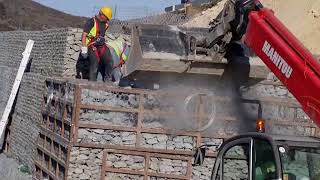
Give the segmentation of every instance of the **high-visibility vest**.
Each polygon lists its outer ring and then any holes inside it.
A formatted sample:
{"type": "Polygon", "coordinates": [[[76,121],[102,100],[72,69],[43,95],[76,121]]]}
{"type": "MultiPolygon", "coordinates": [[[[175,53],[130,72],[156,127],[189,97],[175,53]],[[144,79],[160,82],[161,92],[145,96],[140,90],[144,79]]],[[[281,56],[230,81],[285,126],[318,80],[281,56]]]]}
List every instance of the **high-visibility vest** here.
{"type": "Polygon", "coordinates": [[[112,41],[108,41],[107,44],[112,48],[113,48],[117,56],[119,57],[125,62],[127,59],[128,58],[125,52],[127,47],[127,44],[122,41],[118,39],[112,41]]]}
{"type": "Polygon", "coordinates": [[[86,38],[86,44],[88,47],[90,43],[91,44],[100,34],[99,24],[97,19],[95,18],[97,17],[92,18],[94,19],[94,25],[88,34],[86,38]]]}

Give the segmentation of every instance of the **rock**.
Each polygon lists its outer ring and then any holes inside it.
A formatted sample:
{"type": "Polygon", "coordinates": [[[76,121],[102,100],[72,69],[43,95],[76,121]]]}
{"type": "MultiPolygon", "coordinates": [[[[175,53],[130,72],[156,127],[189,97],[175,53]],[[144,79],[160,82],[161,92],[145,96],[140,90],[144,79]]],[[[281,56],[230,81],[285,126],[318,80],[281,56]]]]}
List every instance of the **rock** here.
{"type": "Polygon", "coordinates": [[[178,136],[178,137],[173,138],[173,141],[177,143],[183,143],[183,137],[182,136],[178,136]]]}
{"type": "Polygon", "coordinates": [[[183,146],[187,149],[193,149],[193,145],[192,145],[188,143],[184,143],[183,146]]]}
{"type": "Polygon", "coordinates": [[[192,173],[193,175],[199,177],[200,177],[201,173],[198,171],[194,169],[193,168],[192,173]]]}
{"type": "Polygon", "coordinates": [[[84,180],[89,179],[91,177],[88,175],[83,173],[83,175],[82,173],[79,177],[79,179],[84,180]]]}
{"type": "Polygon", "coordinates": [[[135,141],[136,139],[136,135],[135,134],[131,134],[131,135],[123,137],[122,139],[125,141],[135,141]]]}
{"type": "Polygon", "coordinates": [[[92,131],[98,134],[104,134],[105,131],[102,129],[96,129],[92,130],[92,131]]]}
{"type": "Polygon", "coordinates": [[[151,162],[149,167],[151,170],[158,171],[159,167],[157,162],[151,162]]]}
{"type": "MultiPolygon", "coordinates": [[[[183,167],[187,167],[188,165],[188,163],[184,161],[183,160],[182,165],[183,167]]],[[[213,162],[214,162],[214,161],[213,160],[213,162]]]]}
{"type": "Polygon", "coordinates": [[[108,154],[107,157],[108,160],[112,162],[120,161],[118,160],[120,159],[116,156],[112,154],[108,154]]]}
{"type": "Polygon", "coordinates": [[[151,147],[158,149],[166,149],[167,145],[166,147],[166,144],[162,144],[158,143],[157,144],[153,144],[153,146],[151,147]]]}
{"type": "Polygon", "coordinates": [[[167,150],[174,150],[175,148],[176,147],[172,145],[168,145],[167,148],[167,150]]]}
{"type": "Polygon", "coordinates": [[[172,165],[177,166],[181,166],[182,160],[172,160],[172,165]]]}
{"type": "Polygon", "coordinates": [[[175,144],[175,148],[178,149],[183,149],[184,148],[184,144],[182,142],[178,142],[175,144]]]}
{"type": "Polygon", "coordinates": [[[75,35],[74,39],[75,37],[75,40],[79,40],[80,41],[82,37],[82,33],[76,33],[73,35],[75,35]]]}
{"type": "Polygon", "coordinates": [[[85,129],[79,129],[78,132],[79,137],[83,137],[87,134],[90,133],[85,129]]]}
{"type": "Polygon", "coordinates": [[[157,138],[160,143],[162,142],[166,142],[168,140],[168,136],[166,135],[157,135],[157,138]]]}
{"type": "Polygon", "coordinates": [[[76,168],[75,171],[74,169],[75,174],[79,174],[83,173],[83,169],[76,168]]]}
{"type": "Polygon", "coordinates": [[[151,144],[151,145],[159,143],[158,142],[157,138],[153,138],[151,139],[147,139],[146,143],[147,141],[147,144],[151,144]]]}
{"type": "Polygon", "coordinates": [[[176,166],[178,167],[174,167],[174,171],[176,172],[180,172],[179,174],[183,174],[185,173],[182,173],[183,169],[182,167],[176,166]]]}
{"type": "Polygon", "coordinates": [[[114,162],[113,165],[115,168],[122,168],[127,167],[127,164],[126,163],[122,161],[117,161],[119,162],[114,162]]]}
{"type": "Polygon", "coordinates": [[[113,137],[112,136],[107,134],[108,135],[103,135],[103,139],[107,141],[109,141],[113,139],[113,137]]]}
{"type": "Polygon", "coordinates": [[[75,53],[76,52],[72,49],[68,47],[67,49],[66,47],[66,52],[64,52],[68,55],[71,55],[75,53]]]}
{"type": "Polygon", "coordinates": [[[194,142],[193,143],[193,138],[191,137],[184,137],[183,140],[184,143],[188,143],[193,144],[194,142]]]}
{"type": "Polygon", "coordinates": [[[81,155],[78,157],[78,160],[88,160],[89,158],[89,157],[83,154],[79,154],[81,155]]]}
{"type": "Polygon", "coordinates": [[[150,139],[155,138],[155,135],[153,134],[144,133],[143,132],[142,137],[146,139],[150,139]]]}
{"type": "Polygon", "coordinates": [[[112,139],[113,144],[112,142],[112,144],[119,145],[117,144],[122,144],[122,139],[120,137],[116,137],[112,139]]]}
{"type": "Polygon", "coordinates": [[[144,163],[144,157],[134,156],[132,158],[134,163],[144,163]]]}
{"type": "Polygon", "coordinates": [[[70,153],[71,156],[75,156],[79,155],[79,150],[72,150],[70,153]]]}
{"type": "Polygon", "coordinates": [[[160,164],[159,168],[161,173],[170,173],[174,171],[174,168],[171,166],[160,164]]]}
{"type": "Polygon", "coordinates": [[[128,95],[128,100],[129,104],[135,107],[139,106],[138,105],[138,103],[137,96],[135,95],[132,94],[128,95]]]}
{"type": "Polygon", "coordinates": [[[134,164],[133,164],[129,167],[134,170],[139,170],[144,168],[144,165],[140,163],[136,163],[134,164]]]}
{"type": "Polygon", "coordinates": [[[121,135],[123,138],[126,137],[130,136],[132,133],[133,132],[122,132],[121,135]]]}
{"type": "Polygon", "coordinates": [[[275,89],[278,96],[286,96],[288,94],[288,90],[283,87],[276,87],[275,89]]]}

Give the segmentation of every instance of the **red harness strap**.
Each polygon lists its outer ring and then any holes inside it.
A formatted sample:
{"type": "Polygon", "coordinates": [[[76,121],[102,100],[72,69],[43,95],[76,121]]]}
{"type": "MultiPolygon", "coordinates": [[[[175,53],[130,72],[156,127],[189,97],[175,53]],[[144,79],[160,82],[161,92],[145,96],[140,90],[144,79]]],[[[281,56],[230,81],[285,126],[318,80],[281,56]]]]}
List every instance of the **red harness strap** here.
{"type": "Polygon", "coordinates": [[[104,53],[107,47],[108,46],[104,45],[100,48],[97,48],[93,46],[93,48],[95,48],[94,52],[95,50],[95,54],[98,60],[98,63],[100,63],[101,59],[101,57],[104,53]]]}

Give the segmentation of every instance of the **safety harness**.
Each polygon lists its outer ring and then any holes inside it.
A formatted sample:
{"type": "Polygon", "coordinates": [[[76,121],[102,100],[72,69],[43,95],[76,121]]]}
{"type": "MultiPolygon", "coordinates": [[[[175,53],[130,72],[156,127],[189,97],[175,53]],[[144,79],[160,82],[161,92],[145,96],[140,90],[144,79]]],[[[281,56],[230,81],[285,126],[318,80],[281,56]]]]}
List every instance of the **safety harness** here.
{"type": "Polygon", "coordinates": [[[101,39],[100,34],[100,29],[98,21],[95,16],[94,19],[94,26],[91,30],[87,37],[87,44],[88,48],[92,48],[92,49],[95,53],[96,56],[98,60],[98,63],[100,63],[101,59],[100,57],[102,56],[107,48],[106,44],[104,42],[100,49],[95,46],[97,41],[98,41],[100,37],[101,39]]]}

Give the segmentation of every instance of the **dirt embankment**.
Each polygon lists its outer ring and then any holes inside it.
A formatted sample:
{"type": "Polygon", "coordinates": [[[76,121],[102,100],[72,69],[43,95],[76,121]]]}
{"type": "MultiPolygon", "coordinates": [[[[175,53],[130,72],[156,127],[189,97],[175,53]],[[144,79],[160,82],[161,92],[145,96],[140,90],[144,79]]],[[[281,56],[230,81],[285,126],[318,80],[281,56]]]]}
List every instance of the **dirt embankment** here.
{"type": "Polygon", "coordinates": [[[275,14],[303,44],[314,54],[320,54],[320,0],[302,0],[304,1],[298,0],[282,1],[276,0],[260,0],[265,6],[274,10],[275,14]]]}

